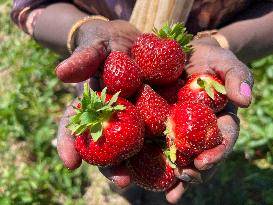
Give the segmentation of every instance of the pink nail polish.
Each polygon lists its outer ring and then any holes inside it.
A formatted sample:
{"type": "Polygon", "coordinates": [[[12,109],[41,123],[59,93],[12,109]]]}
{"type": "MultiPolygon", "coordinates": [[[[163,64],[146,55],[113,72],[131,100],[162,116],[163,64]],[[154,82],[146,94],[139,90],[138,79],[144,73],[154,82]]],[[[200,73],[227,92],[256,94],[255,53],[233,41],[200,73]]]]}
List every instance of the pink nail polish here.
{"type": "Polygon", "coordinates": [[[243,82],[242,84],[241,82],[240,89],[240,93],[245,96],[248,97],[252,96],[251,95],[251,89],[249,85],[247,83],[243,82]]]}

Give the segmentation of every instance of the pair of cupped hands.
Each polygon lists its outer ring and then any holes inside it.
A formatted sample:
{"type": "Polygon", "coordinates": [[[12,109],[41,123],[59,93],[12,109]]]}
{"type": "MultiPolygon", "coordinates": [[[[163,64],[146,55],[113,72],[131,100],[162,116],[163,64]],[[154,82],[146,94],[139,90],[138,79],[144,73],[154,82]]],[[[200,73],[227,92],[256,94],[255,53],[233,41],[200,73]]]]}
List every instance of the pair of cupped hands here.
{"type": "MultiPolygon", "coordinates": [[[[194,166],[175,170],[175,175],[181,180],[176,186],[166,192],[166,199],[171,203],[178,201],[185,191],[188,186],[192,183],[199,183],[205,180],[219,162],[224,160],[232,150],[239,134],[239,119],[236,115],[237,107],[248,107],[251,102],[251,89],[253,85],[253,78],[251,72],[245,64],[239,61],[233,53],[229,50],[221,48],[217,42],[211,38],[204,38],[192,41],[193,52],[189,58],[188,64],[185,70],[188,76],[194,73],[207,73],[216,74],[225,82],[225,86],[229,103],[222,112],[217,114],[218,124],[224,139],[223,143],[212,149],[204,151],[194,159],[194,166]]],[[[100,66],[111,51],[120,51],[130,53],[130,49],[133,43],[141,33],[132,25],[126,21],[118,20],[111,21],[93,20],[80,27],[75,37],[75,50],[71,56],[59,64],[56,69],[56,74],[62,81],[67,82],[79,83],[89,79],[91,87],[95,90],[100,89],[98,80],[90,77],[90,71],[100,66]]],[[[58,134],[57,149],[60,157],[68,169],[77,169],[81,164],[82,160],[74,147],[74,139],[71,135],[71,131],[66,128],[69,116],[73,114],[73,102],[66,110],[60,122],[58,134]]],[[[124,164],[105,168],[100,168],[101,173],[113,182],[117,187],[124,188],[130,184],[130,177],[124,164]]]]}

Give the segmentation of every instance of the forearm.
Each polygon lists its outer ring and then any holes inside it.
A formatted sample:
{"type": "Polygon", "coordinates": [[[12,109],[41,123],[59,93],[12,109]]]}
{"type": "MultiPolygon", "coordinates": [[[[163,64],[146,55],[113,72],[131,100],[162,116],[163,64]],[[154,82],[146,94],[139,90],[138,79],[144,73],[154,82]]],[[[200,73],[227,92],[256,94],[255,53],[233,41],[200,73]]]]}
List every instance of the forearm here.
{"type": "Polygon", "coordinates": [[[273,3],[268,2],[266,3],[261,3],[252,8],[240,16],[239,20],[225,27],[221,28],[219,32],[225,36],[229,42],[230,48],[237,56],[241,60],[246,63],[257,58],[273,53],[273,3]]]}
{"type": "Polygon", "coordinates": [[[54,51],[59,53],[63,55],[67,55],[68,53],[66,46],[68,34],[73,24],[80,19],[88,15],[80,10],[72,4],[66,3],[57,3],[50,5],[44,9],[42,13],[37,17],[36,22],[34,26],[34,34],[33,32],[34,37],[38,42],[54,51]]]}

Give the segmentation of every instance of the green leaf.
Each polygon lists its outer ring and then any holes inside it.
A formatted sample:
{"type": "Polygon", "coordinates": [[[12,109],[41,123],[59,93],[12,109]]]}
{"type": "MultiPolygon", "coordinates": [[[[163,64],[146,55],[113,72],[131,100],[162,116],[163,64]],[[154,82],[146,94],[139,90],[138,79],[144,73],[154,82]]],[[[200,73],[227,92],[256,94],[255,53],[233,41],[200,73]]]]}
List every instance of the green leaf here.
{"type": "Polygon", "coordinates": [[[81,118],[81,113],[77,113],[76,115],[70,117],[69,122],[70,124],[74,123],[74,124],[78,122],[79,122],[80,116],[81,118]]]}
{"type": "Polygon", "coordinates": [[[98,97],[94,91],[91,91],[90,98],[91,98],[90,103],[90,108],[94,106],[95,102],[96,102],[98,97]]]}
{"type": "Polygon", "coordinates": [[[171,30],[167,22],[165,23],[164,24],[161,30],[166,34],[168,34],[172,31],[171,30]]]}
{"type": "Polygon", "coordinates": [[[168,163],[172,168],[176,168],[176,163],[175,165],[176,157],[176,152],[177,150],[175,146],[176,145],[172,145],[169,149],[165,150],[164,153],[166,157],[168,163]]]}
{"type": "Polygon", "coordinates": [[[82,133],[87,129],[85,124],[79,125],[81,124],[70,124],[66,126],[68,127],[67,128],[71,130],[73,132],[71,133],[77,134],[81,134],[82,133]]]}
{"type": "Polygon", "coordinates": [[[161,38],[167,38],[176,40],[181,46],[184,52],[188,53],[188,52],[192,51],[192,47],[189,44],[193,37],[192,35],[187,33],[186,28],[183,23],[179,23],[179,22],[177,23],[172,25],[172,27],[171,29],[167,22],[162,27],[162,28],[158,30],[155,27],[153,30],[155,34],[161,38]]]}
{"type": "Polygon", "coordinates": [[[83,96],[81,100],[82,109],[73,108],[78,110],[78,113],[75,115],[70,117],[70,121],[67,126],[73,133],[80,134],[84,132],[84,131],[88,129],[92,130],[93,136],[94,140],[97,140],[102,134],[102,129],[101,122],[109,120],[114,111],[122,110],[126,109],[124,105],[120,105],[112,106],[118,99],[119,92],[113,95],[109,102],[105,104],[107,87],[103,89],[100,96],[94,91],[89,87],[88,83],[84,83],[84,89],[83,96]]]}
{"type": "Polygon", "coordinates": [[[87,124],[94,121],[97,117],[98,119],[98,114],[94,112],[95,113],[85,112],[84,112],[80,115],[79,120],[80,118],[80,123],[83,124],[87,124]]]}
{"type": "Polygon", "coordinates": [[[77,129],[73,132],[77,134],[79,134],[77,135],[81,134],[87,130],[89,128],[85,125],[87,124],[80,124],[82,125],[78,125],[77,129]]]}
{"type": "Polygon", "coordinates": [[[109,110],[109,112],[112,108],[112,107],[108,105],[104,105],[106,106],[100,108],[95,111],[99,112],[109,110]]]}
{"type": "Polygon", "coordinates": [[[163,29],[161,30],[159,30],[157,34],[159,36],[162,38],[167,38],[167,35],[163,29]]]}
{"type": "Polygon", "coordinates": [[[169,131],[167,127],[166,130],[162,133],[167,136],[169,133],[169,131]]]}
{"type": "Polygon", "coordinates": [[[210,81],[212,82],[210,82],[212,86],[213,86],[216,91],[224,95],[226,95],[227,94],[224,86],[216,81],[212,80],[210,81]]]}
{"type": "Polygon", "coordinates": [[[214,90],[212,88],[210,84],[205,81],[203,81],[204,83],[204,87],[206,92],[209,96],[211,98],[214,100],[215,98],[214,94],[214,90]]]}
{"type": "Polygon", "coordinates": [[[102,90],[101,95],[101,100],[103,104],[105,104],[106,96],[107,87],[106,87],[102,90]]]}
{"type": "Polygon", "coordinates": [[[88,84],[89,83],[85,83],[84,85],[84,89],[83,94],[81,101],[81,105],[83,110],[86,109],[86,108],[91,102],[90,88],[88,84]]]}
{"type": "Polygon", "coordinates": [[[176,160],[176,153],[177,149],[176,149],[175,145],[173,145],[170,147],[170,151],[169,154],[171,162],[173,162],[173,164],[176,160]]]}
{"type": "Polygon", "coordinates": [[[72,124],[68,124],[67,123],[66,128],[72,131],[73,134],[75,131],[75,129],[76,131],[79,125],[78,124],[70,123],[72,124]]]}
{"type": "Polygon", "coordinates": [[[120,93],[120,91],[116,93],[112,96],[111,100],[106,104],[110,106],[116,102],[120,93]]]}
{"type": "Polygon", "coordinates": [[[115,107],[109,106],[111,105],[107,105],[97,110],[98,112],[103,111],[111,112],[112,111],[117,111],[126,109],[127,108],[123,105],[116,105],[115,107]]]}
{"type": "Polygon", "coordinates": [[[91,134],[92,139],[96,142],[102,135],[102,124],[100,123],[98,123],[92,126],[90,134],[91,134]]]}
{"type": "Polygon", "coordinates": [[[116,105],[114,108],[114,110],[118,111],[119,110],[123,110],[127,108],[123,105],[116,105]]]}
{"type": "Polygon", "coordinates": [[[176,168],[177,168],[176,164],[171,161],[170,159],[170,155],[169,152],[171,151],[165,151],[164,154],[165,154],[167,163],[171,166],[171,168],[175,169],[176,168]]]}

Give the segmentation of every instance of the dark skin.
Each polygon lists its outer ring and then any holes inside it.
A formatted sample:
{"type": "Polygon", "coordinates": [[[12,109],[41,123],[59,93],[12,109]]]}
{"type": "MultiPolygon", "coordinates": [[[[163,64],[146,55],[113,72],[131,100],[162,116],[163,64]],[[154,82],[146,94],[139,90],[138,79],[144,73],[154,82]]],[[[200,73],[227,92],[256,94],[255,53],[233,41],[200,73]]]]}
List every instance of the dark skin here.
{"type": "MultiPolygon", "coordinates": [[[[77,47],[74,53],[57,67],[61,72],[66,73],[66,69],[71,69],[71,60],[75,67],[74,71],[78,65],[74,63],[81,55],[87,55],[88,61],[82,62],[91,65],[98,65],[103,62],[105,58],[111,51],[116,50],[128,52],[133,42],[139,34],[135,28],[127,22],[118,20],[108,22],[97,20],[99,21],[93,21],[83,26],[77,36],[77,47]],[[102,33],[107,30],[107,33],[102,33]]],[[[251,96],[243,96],[240,92],[240,83],[246,81],[252,84],[253,80],[247,67],[234,56],[231,51],[219,47],[218,43],[212,39],[208,38],[197,41],[193,41],[192,44],[195,50],[189,60],[189,65],[186,70],[188,75],[196,72],[215,73],[219,75],[226,82],[227,95],[232,102],[241,107],[247,107],[251,101],[251,96]],[[204,53],[208,54],[206,58],[200,58],[204,53]],[[238,71],[243,74],[238,78],[237,75],[238,71]],[[236,79],[235,83],[229,79],[236,79]],[[227,62],[230,66],[226,66],[227,62]]],[[[182,180],[176,187],[166,192],[166,197],[169,202],[174,202],[180,198],[189,182],[201,182],[201,175],[200,171],[208,169],[223,159],[231,150],[238,136],[239,125],[234,116],[228,112],[236,112],[234,105],[231,109],[227,109],[218,116],[218,125],[225,139],[222,144],[210,150],[207,150],[200,154],[194,161],[195,168],[191,167],[181,170],[176,170],[177,177],[182,180]]],[[[66,167],[73,169],[79,167],[81,163],[81,159],[74,148],[73,139],[70,132],[64,126],[67,122],[68,118],[74,111],[69,107],[64,116],[60,125],[58,139],[58,152],[66,167]]],[[[112,168],[100,168],[102,173],[119,187],[125,187],[129,185],[130,181],[129,173],[124,165],[120,165],[112,168]]],[[[63,75],[62,78],[65,82],[76,82],[69,77],[74,75],[69,72],[65,79],[63,75]]],[[[90,77],[87,75],[80,80],[85,80],[90,77]]],[[[92,85],[97,87],[96,83],[92,85]]],[[[90,66],[83,66],[87,68],[90,66]]]]}
{"type": "MultiPolygon", "coordinates": [[[[214,39],[210,38],[204,38],[192,41],[194,51],[189,60],[189,65],[186,69],[186,73],[189,75],[196,72],[215,73],[219,75],[225,82],[228,97],[230,101],[229,106],[218,115],[218,125],[223,135],[224,139],[222,144],[210,150],[205,151],[195,158],[194,163],[195,167],[188,167],[174,172],[181,181],[177,186],[166,192],[166,197],[169,202],[174,203],[180,198],[190,183],[199,182],[204,180],[204,170],[212,170],[212,167],[227,157],[231,151],[239,133],[239,121],[236,116],[237,106],[242,107],[248,107],[251,101],[251,88],[253,85],[253,80],[250,70],[234,54],[245,61],[258,57],[251,53],[246,52],[259,42],[259,55],[267,54],[273,50],[273,49],[267,45],[271,45],[272,38],[268,38],[267,42],[260,41],[265,35],[269,37],[272,31],[265,26],[265,31],[259,33],[253,38],[251,43],[244,42],[245,37],[239,41],[241,31],[235,35],[238,28],[242,28],[252,30],[253,26],[251,22],[243,22],[239,21],[234,25],[230,25],[223,28],[219,31],[229,40],[232,50],[222,49],[214,39]]],[[[75,49],[74,53],[57,67],[57,75],[65,82],[80,82],[90,78],[88,72],[80,72],[85,74],[80,74],[77,68],[88,69],[89,66],[98,67],[104,60],[110,52],[116,50],[128,52],[133,42],[140,33],[134,26],[125,21],[118,20],[107,22],[99,20],[93,20],[81,26],[75,37],[75,49]],[[79,76],[76,78],[71,76],[79,76]]],[[[34,36],[39,42],[64,55],[68,55],[66,48],[66,37],[71,26],[79,19],[87,15],[70,4],[57,3],[48,7],[37,20],[37,25],[34,30],[34,36]],[[52,33],[56,30],[63,34],[56,38],[48,33],[49,29],[52,33]],[[45,22],[56,20],[59,20],[46,27],[45,22]],[[70,20],[62,16],[66,16],[69,10],[70,20]]],[[[68,106],[60,123],[58,134],[58,152],[66,167],[70,169],[77,169],[81,164],[81,158],[74,149],[73,138],[70,131],[65,128],[68,118],[74,111],[68,106]]],[[[114,167],[101,169],[101,172],[109,179],[119,187],[126,187],[130,182],[130,178],[124,165],[114,167]]],[[[257,20],[261,25],[272,22],[272,8],[268,15],[257,20]]],[[[94,89],[99,89],[99,84],[97,80],[91,78],[91,84],[94,89]]]]}

